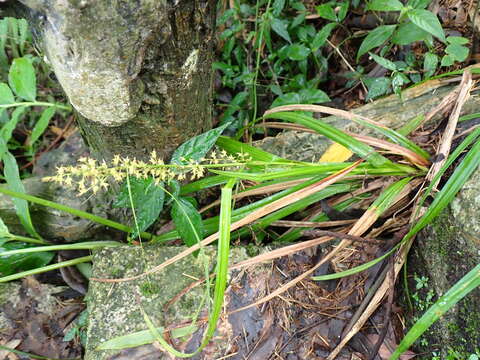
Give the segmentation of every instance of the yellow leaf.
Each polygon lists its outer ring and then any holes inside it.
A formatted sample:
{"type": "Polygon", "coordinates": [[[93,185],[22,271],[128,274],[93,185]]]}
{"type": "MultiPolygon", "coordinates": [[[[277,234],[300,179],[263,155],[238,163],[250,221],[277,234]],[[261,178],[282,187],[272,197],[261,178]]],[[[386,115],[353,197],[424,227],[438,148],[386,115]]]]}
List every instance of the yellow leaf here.
{"type": "Polygon", "coordinates": [[[333,144],[329,146],[320,159],[319,162],[342,162],[347,160],[351,157],[353,153],[347,148],[337,143],[333,143],[333,144]]]}

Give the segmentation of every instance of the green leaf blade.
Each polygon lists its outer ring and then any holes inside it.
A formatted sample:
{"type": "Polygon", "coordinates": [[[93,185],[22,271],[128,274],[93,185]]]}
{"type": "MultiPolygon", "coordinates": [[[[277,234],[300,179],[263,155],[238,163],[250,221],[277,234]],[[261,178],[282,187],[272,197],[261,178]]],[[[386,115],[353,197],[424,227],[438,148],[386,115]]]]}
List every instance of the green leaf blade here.
{"type": "Polygon", "coordinates": [[[36,97],[36,81],[35,70],[32,64],[28,59],[23,57],[24,58],[18,58],[13,60],[12,64],[9,71],[8,78],[9,84],[12,90],[20,97],[25,100],[30,101],[35,101],[36,97]]]}
{"type": "Polygon", "coordinates": [[[400,1],[396,0],[373,0],[369,2],[367,6],[367,10],[382,11],[400,11],[402,10],[404,6],[403,5],[400,1]]]}
{"type": "Polygon", "coordinates": [[[201,216],[197,209],[193,205],[193,204],[184,198],[180,197],[175,199],[171,211],[172,219],[180,236],[186,245],[190,247],[196,244],[202,240],[205,232],[201,216]]]}
{"type": "Polygon", "coordinates": [[[408,18],[416,25],[425,31],[431,34],[439,39],[445,43],[446,39],[442,26],[439,21],[436,15],[431,12],[427,10],[419,9],[414,9],[407,12],[408,18]]]}
{"type": "Polygon", "coordinates": [[[138,228],[134,227],[131,235],[134,239],[136,237],[145,230],[157,220],[163,208],[165,195],[163,188],[161,186],[157,186],[152,178],[143,179],[139,179],[135,177],[129,177],[130,191],[127,183],[124,184],[113,205],[113,207],[124,208],[131,208],[132,204],[135,212],[138,228]]]}
{"type": "Polygon", "coordinates": [[[47,107],[42,113],[39,119],[36,123],[32,131],[32,133],[30,139],[30,145],[33,145],[40,137],[44,132],[48,126],[49,122],[55,113],[55,107],[47,107]]]}
{"type": "Polygon", "coordinates": [[[380,166],[391,163],[388,159],[384,157],[377,152],[370,146],[361,142],[328,124],[316,119],[300,114],[289,112],[280,112],[276,113],[272,113],[263,117],[268,118],[272,118],[297,123],[307,127],[346,147],[356,154],[369,162],[374,166],[380,166]]]}
{"type": "Polygon", "coordinates": [[[288,27],[288,22],[289,21],[276,18],[275,17],[272,21],[271,26],[273,31],[278,35],[284,39],[289,43],[292,43],[290,36],[287,29],[288,27]]]}
{"type": "Polygon", "coordinates": [[[358,62],[359,58],[363,55],[367,53],[371,50],[381,45],[390,38],[397,27],[397,25],[382,25],[371,31],[368,34],[362,42],[358,50],[356,61],[358,62]]]}
{"type": "Polygon", "coordinates": [[[14,96],[10,88],[7,84],[2,82],[1,84],[0,82],[0,105],[9,104],[11,104],[15,102],[14,96]]]}
{"type": "Polygon", "coordinates": [[[200,161],[210,150],[213,146],[221,134],[229,125],[229,122],[219,127],[208,131],[192,138],[181,145],[175,150],[172,156],[171,161],[172,164],[186,164],[190,160],[196,161],[200,161]]]}
{"type": "Polygon", "coordinates": [[[395,351],[391,356],[391,360],[399,359],[400,355],[410,347],[430,326],[442,316],[452,307],[465,296],[480,285],[480,263],[475,268],[470,271],[442,296],[438,299],[434,305],[430,307],[420,319],[413,326],[402,340],[395,351]]]}
{"type": "MultiPolygon", "coordinates": [[[[8,151],[3,154],[2,159],[4,163],[4,175],[7,181],[8,187],[12,190],[21,193],[25,194],[26,192],[22,182],[20,178],[18,166],[15,157],[8,151]]],[[[28,233],[32,236],[40,239],[40,237],[34,228],[31,218],[27,201],[22,199],[16,198],[12,198],[12,201],[15,207],[18,216],[23,226],[28,233]]]]}
{"type": "Polygon", "coordinates": [[[37,247],[34,245],[17,242],[11,242],[0,246],[0,276],[7,276],[21,271],[25,271],[42,267],[49,264],[55,254],[54,252],[39,252],[2,256],[3,252],[34,247],[37,247]]]}

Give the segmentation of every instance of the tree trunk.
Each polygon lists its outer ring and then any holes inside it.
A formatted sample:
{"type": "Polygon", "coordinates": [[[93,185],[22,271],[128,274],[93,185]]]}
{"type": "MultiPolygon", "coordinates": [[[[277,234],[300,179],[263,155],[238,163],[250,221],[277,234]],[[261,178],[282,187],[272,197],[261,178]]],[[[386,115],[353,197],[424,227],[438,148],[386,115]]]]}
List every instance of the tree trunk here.
{"type": "Polygon", "coordinates": [[[166,160],[175,148],[189,138],[210,128],[211,124],[212,74],[211,67],[214,37],[215,3],[211,0],[32,0],[23,0],[37,19],[37,32],[41,34],[44,49],[59,81],[78,114],[78,123],[85,140],[96,157],[108,160],[116,154],[145,159],[153,149],[166,160]]]}

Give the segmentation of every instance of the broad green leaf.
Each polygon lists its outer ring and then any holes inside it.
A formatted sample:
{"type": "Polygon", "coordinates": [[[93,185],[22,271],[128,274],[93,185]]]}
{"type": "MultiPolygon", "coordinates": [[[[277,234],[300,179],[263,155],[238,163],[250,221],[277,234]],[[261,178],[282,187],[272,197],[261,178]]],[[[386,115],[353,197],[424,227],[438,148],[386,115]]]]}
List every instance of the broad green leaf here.
{"type": "Polygon", "coordinates": [[[443,42],[446,41],[444,32],[442,27],[436,15],[431,12],[427,10],[419,9],[414,9],[407,12],[408,18],[416,25],[439,39],[443,42]]]}
{"type": "MultiPolygon", "coordinates": [[[[27,107],[21,106],[21,107],[14,108],[16,109],[12,112],[11,118],[0,130],[0,136],[6,144],[11,139],[13,130],[14,130],[21,116],[25,111],[27,107]]],[[[2,153],[2,152],[0,148],[0,157],[2,153]]]]}
{"type": "Polygon", "coordinates": [[[0,105],[7,104],[11,104],[15,102],[14,96],[10,88],[7,84],[2,82],[1,84],[0,82],[0,105]]]}
{"type": "Polygon", "coordinates": [[[55,113],[55,108],[53,107],[47,107],[42,113],[42,114],[39,119],[36,123],[32,131],[30,139],[30,145],[33,145],[40,137],[44,132],[48,126],[50,120],[53,116],[55,113]]]}
{"type": "Polygon", "coordinates": [[[137,237],[139,232],[143,232],[145,230],[157,220],[163,208],[164,200],[164,190],[159,186],[155,185],[153,178],[140,179],[133,176],[129,178],[130,188],[129,192],[128,182],[124,183],[113,205],[113,207],[127,208],[131,208],[132,202],[135,213],[139,230],[134,226],[133,225],[132,238],[137,237]]]}
{"type": "Polygon", "coordinates": [[[431,37],[430,33],[424,30],[416,25],[412,22],[406,22],[408,23],[403,23],[399,25],[397,29],[394,33],[392,37],[392,43],[399,45],[407,45],[417,41],[424,41],[431,37]]]}
{"type": "Polygon", "coordinates": [[[18,242],[10,242],[0,246],[0,276],[7,276],[22,271],[38,268],[47,265],[52,260],[55,253],[53,252],[38,252],[6,256],[2,256],[1,253],[7,251],[26,248],[35,247],[35,245],[18,242]]]}
{"type": "Polygon", "coordinates": [[[184,243],[189,247],[194,245],[203,240],[204,230],[201,216],[197,209],[190,202],[184,198],[181,197],[174,200],[171,211],[171,216],[178,232],[184,243]]]}
{"type": "Polygon", "coordinates": [[[300,90],[299,94],[300,98],[300,103],[305,104],[314,104],[318,103],[329,102],[330,100],[329,96],[323,91],[319,89],[315,89],[308,88],[300,90]]]}
{"type": "Polygon", "coordinates": [[[272,12],[274,16],[278,16],[282,11],[284,8],[286,0],[274,0],[272,6],[272,12]]]}
{"type": "Polygon", "coordinates": [[[400,72],[397,72],[392,78],[391,82],[392,86],[393,89],[396,94],[401,95],[401,87],[406,84],[408,84],[411,80],[404,74],[400,72]]]}
{"type": "Polygon", "coordinates": [[[227,108],[220,118],[220,124],[230,123],[234,122],[236,118],[233,114],[242,109],[242,104],[244,104],[250,94],[246,91],[242,91],[238,93],[234,96],[234,98],[229,103],[227,108]]]}
{"type": "Polygon", "coordinates": [[[376,152],[374,148],[361,142],[330,125],[320,120],[300,114],[292,112],[279,112],[273,113],[264,116],[265,119],[273,118],[300,124],[313,130],[346,147],[359,156],[365,159],[375,167],[391,163],[388,159],[376,152]]]}
{"type": "Polygon", "coordinates": [[[456,60],[454,61],[461,62],[465,61],[468,56],[469,52],[468,48],[464,46],[456,44],[451,44],[446,47],[445,52],[450,56],[456,60]]]}
{"type": "Polygon", "coordinates": [[[8,24],[6,19],[4,18],[5,19],[0,19],[0,67],[3,67],[8,69],[8,60],[5,52],[5,48],[8,32],[8,24]]]}
{"type": "Polygon", "coordinates": [[[356,60],[358,61],[360,57],[368,52],[373,49],[381,45],[390,38],[397,27],[397,25],[382,25],[369,32],[368,34],[362,42],[360,46],[358,51],[356,60]]]}
{"type": "Polygon", "coordinates": [[[326,3],[328,4],[323,4],[316,7],[318,15],[323,18],[329,20],[336,22],[337,21],[337,17],[335,11],[332,6],[333,5],[326,3]]]}
{"type": "Polygon", "coordinates": [[[27,58],[23,57],[12,60],[13,61],[9,71],[8,78],[9,84],[12,90],[20,97],[25,100],[30,101],[35,101],[36,95],[36,80],[35,71],[32,64],[27,58]]]}
{"type": "Polygon", "coordinates": [[[349,6],[349,1],[347,1],[343,2],[337,3],[337,10],[338,8],[337,15],[337,21],[339,22],[343,21],[347,14],[349,6]]]}
{"type": "Polygon", "coordinates": [[[301,102],[300,94],[297,92],[289,92],[291,93],[286,93],[278,97],[273,101],[271,106],[269,107],[273,108],[278,106],[296,104],[302,103],[301,102]]]}
{"type": "Polygon", "coordinates": [[[306,59],[310,53],[310,49],[304,45],[297,43],[293,43],[295,44],[290,45],[287,50],[287,56],[292,60],[296,61],[300,61],[306,59]]]}
{"type": "Polygon", "coordinates": [[[187,164],[189,160],[191,160],[199,162],[208,153],[215,143],[221,134],[229,125],[229,122],[221,126],[201,134],[190,139],[178,147],[173,154],[171,160],[171,164],[187,164]]]}
{"type": "MultiPolygon", "coordinates": [[[[8,22],[9,29],[9,33],[8,35],[11,40],[16,44],[18,44],[19,40],[18,33],[18,22],[16,18],[10,17],[5,18],[8,22]]],[[[12,47],[12,52],[17,53],[17,49],[12,47]]],[[[16,57],[19,55],[15,55],[16,57]]]]}
{"type": "Polygon", "coordinates": [[[407,3],[407,5],[417,9],[424,9],[429,5],[432,0],[409,0],[407,3]]]}
{"type": "Polygon", "coordinates": [[[395,351],[389,359],[394,360],[399,359],[402,353],[408,349],[430,326],[442,316],[459,301],[474,289],[480,286],[480,264],[479,264],[469,272],[452,287],[431,306],[425,313],[414,325],[408,332],[402,340],[395,351]]]}
{"type": "Polygon", "coordinates": [[[302,14],[297,15],[292,21],[290,25],[289,25],[291,29],[293,29],[297,27],[299,25],[304,22],[306,16],[305,13],[300,13],[302,14]]]}
{"type": "MultiPolygon", "coordinates": [[[[4,165],[4,174],[9,188],[14,191],[22,193],[25,193],[25,189],[21,180],[20,177],[17,163],[15,158],[10,152],[6,151],[3,155],[2,158],[4,165]]],[[[31,219],[27,201],[17,198],[12,198],[17,214],[23,226],[27,232],[31,235],[36,238],[40,238],[33,226],[31,219]]]]}
{"type": "Polygon", "coordinates": [[[369,2],[367,6],[367,10],[382,11],[400,11],[402,10],[404,6],[403,5],[400,1],[396,0],[373,0],[369,2]]]}
{"type": "Polygon", "coordinates": [[[387,69],[392,71],[396,71],[397,69],[396,64],[391,61],[385,58],[384,58],[372,53],[369,53],[369,54],[373,59],[376,62],[383,67],[387,69]]]}
{"type": "Polygon", "coordinates": [[[272,21],[271,26],[273,31],[285,40],[290,43],[292,42],[289,34],[287,29],[289,24],[287,20],[275,18],[272,21]]]}
{"type": "Polygon", "coordinates": [[[364,81],[368,88],[368,92],[366,100],[374,99],[380,96],[386,95],[386,94],[390,93],[391,85],[391,79],[384,77],[377,78],[365,78],[364,81]]]}
{"type": "Polygon", "coordinates": [[[20,48],[21,53],[23,54],[26,41],[29,34],[27,21],[24,19],[18,19],[17,21],[18,25],[18,29],[19,35],[18,44],[20,48]]]}
{"type": "Polygon", "coordinates": [[[446,38],[447,43],[451,44],[464,45],[468,43],[470,41],[466,38],[457,36],[450,36],[446,38]]]}
{"type": "Polygon", "coordinates": [[[323,46],[333,30],[338,24],[334,22],[330,23],[329,23],[322,27],[322,29],[318,32],[317,33],[314,38],[310,45],[313,52],[317,51],[319,48],[323,46]]]}
{"type": "Polygon", "coordinates": [[[428,78],[432,76],[435,72],[437,68],[438,64],[438,56],[433,53],[429,52],[425,54],[423,67],[424,73],[424,78],[428,78]]]}
{"type": "Polygon", "coordinates": [[[449,66],[453,65],[455,61],[455,59],[452,55],[448,54],[444,56],[443,56],[441,61],[441,65],[442,67],[449,66]]]}

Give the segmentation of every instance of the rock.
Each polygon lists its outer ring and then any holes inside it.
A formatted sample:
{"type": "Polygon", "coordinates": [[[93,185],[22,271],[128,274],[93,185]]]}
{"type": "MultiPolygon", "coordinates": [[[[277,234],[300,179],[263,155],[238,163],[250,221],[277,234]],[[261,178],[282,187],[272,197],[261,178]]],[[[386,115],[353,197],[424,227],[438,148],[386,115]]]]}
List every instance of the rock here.
{"type": "MultiPolygon", "coordinates": [[[[58,210],[48,207],[35,204],[31,204],[30,209],[33,223],[40,235],[46,239],[52,241],[58,241],[73,242],[85,239],[93,240],[96,238],[107,239],[111,239],[117,236],[117,232],[86,219],[58,210]]],[[[109,201],[101,201],[108,199],[104,196],[89,197],[87,196],[78,197],[70,190],[56,184],[42,182],[41,178],[35,177],[23,181],[26,193],[44,199],[56,202],[77,209],[93,213],[99,216],[108,217],[109,201]]],[[[22,226],[16,214],[14,206],[10,197],[6,195],[0,194],[0,216],[9,229],[12,234],[26,235],[25,231],[22,226]]]]}
{"type": "MultiPolygon", "coordinates": [[[[95,350],[99,345],[112,338],[148,329],[140,309],[141,306],[156,326],[178,325],[190,321],[199,310],[203,310],[205,291],[205,285],[198,286],[192,289],[166,309],[166,304],[196,279],[202,278],[206,271],[205,266],[210,270],[214,267],[216,252],[213,247],[207,247],[204,254],[186,257],[163,270],[137,280],[117,283],[110,283],[91,281],[87,297],[88,309],[90,314],[87,335],[86,360],[125,359],[167,359],[171,358],[150,344],[126,350],[95,350]]],[[[182,247],[165,247],[150,245],[143,248],[126,246],[96,251],[94,255],[93,278],[121,278],[139,274],[186,249],[182,247]]],[[[220,320],[215,338],[205,351],[210,359],[220,358],[214,354],[226,353],[231,347],[232,334],[237,331],[241,323],[254,338],[262,328],[261,316],[255,307],[242,313],[240,322],[238,316],[220,320]]],[[[226,302],[234,303],[238,307],[251,301],[263,291],[268,278],[270,264],[256,266],[254,270],[249,270],[249,275],[262,283],[258,288],[252,287],[242,304],[242,294],[251,284],[241,287],[241,281],[234,281],[238,276],[239,272],[230,273],[232,283],[241,288],[236,294],[234,299],[226,302]]],[[[198,346],[205,328],[201,325],[179,349],[186,352],[194,351],[198,346]]],[[[246,248],[232,248],[230,258],[233,263],[248,258],[246,248]]],[[[203,311],[199,313],[200,319],[207,314],[203,311]]],[[[241,277],[246,275],[240,272],[241,277]]]]}
{"type": "MultiPolygon", "coordinates": [[[[413,246],[408,263],[408,269],[413,278],[411,282],[410,291],[414,296],[415,316],[420,317],[437,298],[444,294],[459,280],[480,262],[480,171],[477,170],[467,182],[449,207],[424,231],[419,236],[413,246]],[[419,290],[415,287],[424,282],[425,287],[419,290]]],[[[445,359],[454,352],[461,354],[457,358],[468,359],[469,355],[479,351],[480,337],[480,288],[476,288],[451,309],[430,328],[419,343],[418,351],[430,353],[434,351],[440,354],[440,358],[445,359]]]]}
{"type": "MultiPolygon", "coordinates": [[[[43,182],[42,177],[54,175],[56,167],[74,165],[81,156],[88,156],[88,150],[79,134],[74,134],[65,141],[59,148],[43,154],[36,162],[33,173],[36,176],[24,180],[23,184],[28,194],[81,210],[103,217],[119,216],[119,211],[114,212],[111,208],[111,196],[107,194],[99,194],[94,197],[88,195],[77,197],[75,191],[51,182],[43,182]]],[[[72,242],[86,239],[91,240],[99,239],[106,240],[118,237],[118,232],[94,222],[65,212],[48,207],[35,204],[29,204],[33,223],[40,235],[49,241],[72,242]]],[[[20,222],[10,197],[0,193],[0,216],[12,234],[27,235],[20,222]]]]}

